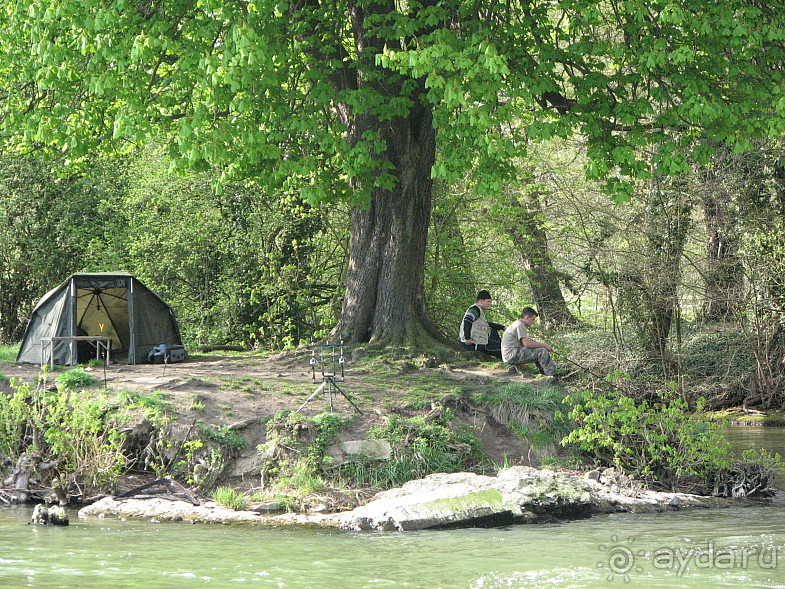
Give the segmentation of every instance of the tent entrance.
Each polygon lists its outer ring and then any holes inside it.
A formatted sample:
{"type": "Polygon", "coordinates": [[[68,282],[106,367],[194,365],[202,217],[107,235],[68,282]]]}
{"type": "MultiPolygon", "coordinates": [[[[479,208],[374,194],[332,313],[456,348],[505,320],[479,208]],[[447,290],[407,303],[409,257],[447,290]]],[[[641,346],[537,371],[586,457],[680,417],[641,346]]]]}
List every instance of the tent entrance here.
{"type": "MultiPolygon", "coordinates": [[[[109,337],[112,342],[111,346],[113,353],[127,354],[130,344],[129,320],[127,290],[125,287],[113,287],[103,288],[95,287],[78,288],[76,296],[76,335],[102,336],[109,337]]],[[[80,362],[82,355],[80,350],[80,362]]]]}

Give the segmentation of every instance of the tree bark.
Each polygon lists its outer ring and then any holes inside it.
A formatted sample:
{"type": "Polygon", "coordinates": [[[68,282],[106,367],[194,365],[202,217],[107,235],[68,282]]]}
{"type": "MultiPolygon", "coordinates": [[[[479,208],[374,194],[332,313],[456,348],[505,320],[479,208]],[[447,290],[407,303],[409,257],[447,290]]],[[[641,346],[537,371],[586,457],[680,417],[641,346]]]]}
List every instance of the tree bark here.
{"type": "Polygon", "coordinates": [[[417,345],[425,338],[438,336],[437,332],[427,318],[424,299],[424,269],[426,240],[431,208],[432,181],[430,175],[436,152],[435,133],[430,108],[423,104],[412,108],[407,116],[385,121],[366,115],[356,120],[353,135],[360,136],[366,130],[373,129],[383,137],[387,146],[387,160],[394,165],[397,182],[392,190],[374,189],[367,207],[353,207],[349,262],[341,322],[342,337],[351,342],[395,342],[406,345],[417,345]]]}
{"type": "Polygon", "coordinates": [[[721,321],[730,319],[734,314],[743,289],[743,268],[738,256],[739,238],[736,226],[739,218],[730,211],[730,197],[712,170],[705,179],[703,204],[706,235],[706,267],[705,286],[706,290],[703,311],[704,318],[711,321],[721,321]]]}
{"type": "Polygon", "coordinates": [[[690,224],[692,205],[680,192],[683,187],[678,181],[672,181],[664,186],[655,185],[651,191],[647,205],[645,252],[645,282],[643,306],[649,317],[643,324],[648,328],[648,336],[644,340],[644,346],[656,353],[664,360],[667,356],[667,342],[673,322],[678,313],[682,268],[681,259],[684,249],[690,224]]]}
{"type": "MultiPolygon", "coordinates": [[[[349,16],[357,54],[356,67],[339,68],[327,75],[338,97],[345,91],[363,89],[378,98],[378,104],[359,111],[355,105],[344,103],[336,104],[335,112],[346,126],[349,145],[354,150],[371,136],[376,146],[383,145],[382,153],[369,153],[370,158],[378,162],[377,176],[359,174],[351,180],[354,189],[369,189],[370,198],[366,206],[353,206],[349,257],[341,319],[336,329],[344,341],[394,344],[430,349],[438,332],[427,318],[424,294],[424,271],[427,231],[430,218],[432,189],[431,169],[435,160],[436,142],[432,106],[428,100],[424,79],[414,80],[378,66],[376,59],[394,39],[386,39],[384,29],[371,24],[373,15],[382,17],[395,9],[394,0],[383,0],[376,3],[349,2],[349,16]],[[395,178],[394,186],[382,188],[375,182],[383,172],[395,178]],[[404,114],[394,106],[404,96],[410,105],[404,114]]],[[[322,46],[317,52],[343,58],[343,48],[339,46],[322,46]]]]}
{"type": "Polygon", "coordinates": [[[513,208],[513,212],[504,224],[504,230],[510,237],[515,247],[522,265],[526,270],[534,301],[539,313],[542,325],[547,328],[580,324],[579,320],[571,313],[563,296],[557,272],[554,267],[549,252],[547,234],[541,222],[542,212],[538,194],[534,191],[524,197],[526,202],[520,202],[513,208]]]}

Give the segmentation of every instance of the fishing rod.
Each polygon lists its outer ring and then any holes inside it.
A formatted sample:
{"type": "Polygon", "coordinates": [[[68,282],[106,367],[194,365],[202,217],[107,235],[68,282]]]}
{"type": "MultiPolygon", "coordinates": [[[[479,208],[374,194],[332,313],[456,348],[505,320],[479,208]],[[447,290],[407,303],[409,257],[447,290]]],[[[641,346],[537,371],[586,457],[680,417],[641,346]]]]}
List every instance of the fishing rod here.
{"type": "MultiPolygon", "coordinates": [[[[553,354],[557,355],[565,360],[569,363],[572,364],[581,370],[587,373],[619,392],[627,395],[630,391],[624,390],[610,382],[605,378],[586,367],[580,364],[563,354],[554,350],[553,354]]],[[[633,389],[635,393],[641,393],[637,389],[633,389]]]]}

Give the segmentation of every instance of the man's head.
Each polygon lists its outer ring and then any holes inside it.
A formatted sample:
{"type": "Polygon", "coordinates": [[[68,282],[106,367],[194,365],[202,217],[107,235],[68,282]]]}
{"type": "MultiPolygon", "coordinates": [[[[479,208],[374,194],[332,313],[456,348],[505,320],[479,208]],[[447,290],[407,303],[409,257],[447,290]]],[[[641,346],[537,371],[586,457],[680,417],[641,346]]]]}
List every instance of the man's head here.
{"type": "Polygon", "coordinates": [[[490,293],[486,290],[480,290],[477,295],[476,302],[477,306],[484,310],[489,308],[491,304],[491,297],[490,293]]]}
{"type": "Polygon", "coordinates": [[[520,320],[529,328],[534,322],[538,315],[537,311],[531,307],[525,307],[521,313],[520,320]]]}

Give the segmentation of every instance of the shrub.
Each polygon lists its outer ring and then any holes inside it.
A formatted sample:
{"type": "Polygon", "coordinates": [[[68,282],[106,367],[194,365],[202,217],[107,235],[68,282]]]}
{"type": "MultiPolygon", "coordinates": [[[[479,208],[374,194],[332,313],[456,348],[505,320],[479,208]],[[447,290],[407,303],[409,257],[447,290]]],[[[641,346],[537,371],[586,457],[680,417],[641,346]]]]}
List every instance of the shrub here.
{"type": "MultiPolygon", "coordinates": [[[[393,447],[393,455],[390,460],[377,462],[380,473],[370,473],[371,479],[377,479],[382,488],[397,486],[407,481],[422,477],[435,472],[457,472],[469,469],[473,458],[479,452],[480,442],[476,435],[467,428],[454,428],[449,425],[454,416],[448,409],[444,409],[438,416],[427,418],[423,416],[404,418],[392,415],[386,425],[369,430],[369,437],[388,439],[393,447]]],[[[368,463],[363,466],[348,466],[343,468],[337,475],[345,477],[358,476],[368,472],[368,463]]]]}
{"type": "Polygon", "coordinates": [[[92,386],[98,383],[97,379],[82,368],[76,368],[60,374],[55,377],[55,381],[59,389],[63,390],[74,391],[80,388],[92,386]]]}
{"type": "Polygon", "coordinates": [[[709,479],[713,472],[730,467],[731,455],[730,445],[720,432],[719,425],[689,415],[687,403],[681,400],[663,398],[652,404],[644,400],[639,401],[615,391],[600,393],[587,391],[569,398],[573,408],[569,415],[578,425],[564,440],[563,444],[577,444],[581,449],[594,455],[601,462],[613,464],[629,475],[673,489],[679,488],[679,483],[696,476],[704,480],[709,479]]]}
{"type": "Polygon", "coordinates": [[[51,462],[57,465],[45,473],[49,478],[72,483],[82,496],[110,481],[118,474],[127,461],[122,451],[124,438],[106,418],[106,408],[101,400],[89,398],[70,391],[65,393],[34,390],[27,384],[14,380],[12,384],[13,395],[0,395],[0,453],[15,461],[23,452],[34,449],[42,462],[51,462]]]}
{"type": "Polygon", "coordinates": [[[231,454],[239,454],[247,445],[247,441],[236,431],[231,429],[227,426],[206,426],[201,429],[206,440],[216,442],[223,447],[231,454]]]}

